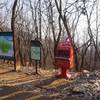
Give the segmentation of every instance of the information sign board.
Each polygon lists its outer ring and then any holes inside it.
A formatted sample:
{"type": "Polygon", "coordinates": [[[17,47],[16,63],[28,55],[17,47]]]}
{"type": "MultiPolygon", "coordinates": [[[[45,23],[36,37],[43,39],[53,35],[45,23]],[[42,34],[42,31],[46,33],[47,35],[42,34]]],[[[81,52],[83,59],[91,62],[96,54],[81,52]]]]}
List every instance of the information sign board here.
{"type": "Polygon", "coordinates": [[[41,58],[41,43],[37,40],[32,40],[31,43],[31,59],[36,60],[38,60],[38,62],[41,58]]]}
{"type": "Polygon", "coordinates": [[[0,59],[11,60],[15,59],[14,58],[14,49],[13,42],[14,44],[13,39],[13,33],[11,32],[0,32],[0,59]]]}

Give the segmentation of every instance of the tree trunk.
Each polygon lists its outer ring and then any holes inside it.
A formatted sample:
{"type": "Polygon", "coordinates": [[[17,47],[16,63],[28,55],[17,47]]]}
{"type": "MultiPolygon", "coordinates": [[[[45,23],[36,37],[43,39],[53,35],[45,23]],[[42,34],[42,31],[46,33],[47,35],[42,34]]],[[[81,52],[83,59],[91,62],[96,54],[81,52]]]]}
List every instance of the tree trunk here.
{"type": "Polygon", "coordinates": [[[16,9],[18,0],[15,0],[13,5],[12,12],[11,25],[11,29],[14,35],[14,46],[15,56],[14,54],[15,58],[15,65],[14,69],[17,71],[21,70],[20,69],[20,61],[19,50],[19,46],[16,32],[15,31],[15,20],[16,16],[15,18],[16,14],[16,9]]]}

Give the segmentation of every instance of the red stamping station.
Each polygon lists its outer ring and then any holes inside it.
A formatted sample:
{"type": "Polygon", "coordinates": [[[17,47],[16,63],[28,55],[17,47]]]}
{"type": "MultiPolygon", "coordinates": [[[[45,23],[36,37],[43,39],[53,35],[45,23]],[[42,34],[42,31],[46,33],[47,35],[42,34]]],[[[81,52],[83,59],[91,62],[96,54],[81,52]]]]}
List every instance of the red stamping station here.
{"type": "Polygon", "coordinates": [[[55,60],[55,64],[59,69],[60,67],[60,75],[58,75],[59,77],[64,78],[68,78],[67,73],[68,72],[70,72],[68,71],[74,67],[74,51],[70,41],[70,39],[68,39],[64,42],[60,42],[57,47],[56,51],[55,60]]]}

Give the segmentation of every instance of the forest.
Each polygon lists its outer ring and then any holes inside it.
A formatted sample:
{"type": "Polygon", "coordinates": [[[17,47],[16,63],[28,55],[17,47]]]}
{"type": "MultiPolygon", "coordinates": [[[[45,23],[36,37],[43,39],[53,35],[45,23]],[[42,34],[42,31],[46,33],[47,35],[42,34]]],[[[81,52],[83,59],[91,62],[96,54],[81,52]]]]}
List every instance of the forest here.
{"type": "MultiPolygon", "coordinates": [[[[26,92],[27,88],[32,91],[30,87],[38,89],[39,97],[42,93],[43,95],[47,92],[49,96],[49,93],[51,97],[46,98],[52,100],[66,100],[67,96],[69,96],[69,100],[74,100],[74,95],[77,99],[75,100],[100,100],[100,74],[99,76],[100,70],[100,33],[99,35],[100,29],[100,19],[99,21],[100,13],[100,0],[0,0],[0,33],[5,32],[12,32],[13,36],[14,54],[15,62],[11,61],[12,60],[1,59],[2,57],[0,57],[0,90],[1,95],[0,100],[11,100],[8,95],[3,97],[1,89],[6,87],[1,87],[6,85],[9,91],[10,87],[14,89],[20,87],[19,92],[21,88],[26,94],[30,93],[29,97],[33,95],[31,92],[26,92]],[[53,77],[59,73],[59,69],[60,63],[59,65],[60,59],[56,66],[56,59],[58,59],[57,53],[57,49],[61,43],[66,42],[69,38],[71,46],[73,50],[74,60],[72,60],[75,66],[68,70],[70,70],[68,78],[62,79],[58,79],[58,77],[53,77]],[[31,41],[34,40],[39,41],[41,45],[41,49],[35,48],[31,48],[31,41]],[[34,49],[37,53],[41,53],[34,56],[40,56],[35,58],[40,60],[38,61],[31,59],[31,54],[33,55],[34,52],[30,53],[32,49],[34,49]],[[25,81],[33,81],[28,83],[22,84],[20,82],[25,81]],[[79,95],[87,98],[83,99],[78,98],[79,95]],[[37,75],[32,75],[35,69],[37,75]],[[54,92],[56,96],[52,96],[53,95],[50,91],[54,92]],[[14,73],[10,70],[14,67],[14,73]],[[6,76],[11,72],[12,76],[6,76]],[[15,86],[15,82],[17,85],[19,81],[20,84],[15,86]],[[39,81],[42,77],[44,80],[39,81]],[[25,92],[23,87],[25,84],[25,92]],[[23,78],[25,74],[25,78],[23,78]],[[33,87],[33,83],[35,84],[33,87]],[[63,93],[60,92],[63,91],[63,93]]],[[[12,44],[6,43],[0,38],[0,49],[7,53],[12,44]],[[5,45],[1,46],[3,42],[5,45]],[[9,49],[5,49],[5,47],[8,48],[9,49]]],[[[21,99],[19,95],[18,97],[15,92],[15,97],[11,95],[14,99],[13,100],[33,100],[33,98],[27,99],[28,96],[21,99]]],[[[70,57],[67,52],[63,52],[63,57],[70,57]]],[[[44,100],[46,96],[42,96],[35,100],[42,99],[44,100]]],[[[65,69],[62,68],[62,74],[65,69]]],[[[0,55],[1,56],[1,51],[0,55]]]]}

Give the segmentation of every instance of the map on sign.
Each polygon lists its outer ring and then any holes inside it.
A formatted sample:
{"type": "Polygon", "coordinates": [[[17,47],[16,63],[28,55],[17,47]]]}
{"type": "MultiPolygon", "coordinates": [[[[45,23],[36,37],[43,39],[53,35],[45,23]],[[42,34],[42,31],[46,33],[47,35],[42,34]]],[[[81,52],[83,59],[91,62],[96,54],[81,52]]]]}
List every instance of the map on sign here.
{"type": "Polygon", "coordinates": [[[38,60],[40,60],[40,47],[34,47],[36,46],[32,47],[31,48],[31,59],[38,60]]]}
{"type": "Polygon", "coordinates": [[[14,56],[13,43],[13,36],[9,36],[8,34],[8,36],[6,35],[2,36],[4,35],[1,36],[0,34],[0,56],[5,57],[13,57],[14,56]]]}

